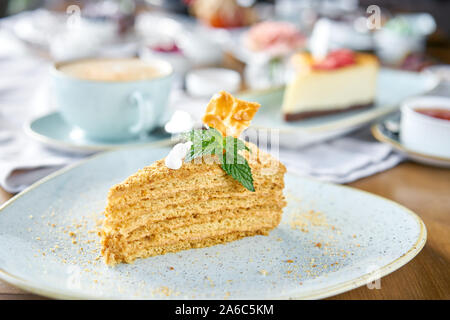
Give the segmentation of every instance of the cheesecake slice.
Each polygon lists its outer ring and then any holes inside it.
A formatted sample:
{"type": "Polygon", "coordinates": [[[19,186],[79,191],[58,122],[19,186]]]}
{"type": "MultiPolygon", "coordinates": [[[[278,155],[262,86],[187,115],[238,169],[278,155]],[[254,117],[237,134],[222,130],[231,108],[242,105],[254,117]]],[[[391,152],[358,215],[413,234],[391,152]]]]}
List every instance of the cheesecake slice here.
{"type": "MultiPolygon", "coordinates": [[[[286,203],[283,193],[285,168],[279,161],[253,144],[244,142],[232,136],[226,136],[226,132],[231,132],[238,137],[260,105],[236,99],[226,92],[222,92],[213,97],[207,109],[203,122],[209,125],[205,130],[196,131],[193,136],[200,134],[216,139],[236,142],[237,156],[241,162],[231,162],[224,164],[229,147],[214,153],[193,157],[200,152],[187,153],[192,160],[186,161],[177,169],[170,168],[167,163],[176,163],[170,154],[164,159],[159,160],[137,172],[110,189],[101,232],[102,254],[106,264],[130,263],[137,259],[195,248],[205,247],[224,243],[255,235],[266,235],[280,223],[283,209],[286,203]],[[241,173],[245,181],[236,178],[237,170],[241,173]]],[[[210,140],[204,139],[202,145],[208,144],[210,140]]]]}
{"type": "Polygon", "coordinates": [[[317,61],[308,53],[298,53],[291,58],[295,71],[292,79],[287,86],[284,97],[282,110],[285,121],[294,121],[324,115],[371,107],[374,103],[376,92],[376,83],[379,66],[377,58],[371,54],[357,53],[347,50],[340,50],[329,53],[325,59],[317,61]]]}

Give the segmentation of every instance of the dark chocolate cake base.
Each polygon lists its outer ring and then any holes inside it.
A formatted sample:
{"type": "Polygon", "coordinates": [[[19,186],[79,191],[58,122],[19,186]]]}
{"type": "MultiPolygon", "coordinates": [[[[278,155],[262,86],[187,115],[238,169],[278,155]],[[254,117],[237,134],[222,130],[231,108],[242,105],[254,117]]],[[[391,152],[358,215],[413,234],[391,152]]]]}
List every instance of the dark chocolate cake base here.
{"type": "Polygon", "coordinates": [[[315,111],[309,111],[296,113],[284,114],[284,119],[287,121],[294,121],[311,118],[338,113],[346,112],[348,111],[364,109],[373,107],[375,103],[371,102],[373,103],[355,105],[342,109],[337,109],[333,110],[331,109],[327,110],[315,111]]]}

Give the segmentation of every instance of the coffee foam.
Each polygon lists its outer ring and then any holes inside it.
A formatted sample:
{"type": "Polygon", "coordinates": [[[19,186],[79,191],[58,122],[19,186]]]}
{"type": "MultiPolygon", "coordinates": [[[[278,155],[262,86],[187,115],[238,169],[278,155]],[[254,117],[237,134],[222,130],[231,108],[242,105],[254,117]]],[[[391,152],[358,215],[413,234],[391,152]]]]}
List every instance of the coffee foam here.
{"type": "Polygon", "coordinates": [[[102,81],[114,82],[147,80],[165,75],[165,72],[155,64],[151,64],[138,59],[86,59],[65,63],[59,66],[58,70],[68,75],[76,78],[85,80],[102,81]]]}

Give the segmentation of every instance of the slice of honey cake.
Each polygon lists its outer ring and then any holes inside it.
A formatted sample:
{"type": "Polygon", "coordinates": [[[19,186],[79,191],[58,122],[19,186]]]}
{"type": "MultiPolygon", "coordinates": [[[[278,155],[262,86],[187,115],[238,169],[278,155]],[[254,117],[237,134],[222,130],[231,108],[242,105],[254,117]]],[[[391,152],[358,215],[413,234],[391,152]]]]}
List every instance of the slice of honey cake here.
{"type": "Polygon", "coordinates": [[[286,204],[283,194],[285,167],[278,160],[249,143],[245,143],[237,138],[248,125],[260,105],[236,99],[224,91],[214,96],[208,105],[206,114],[203,120],[209,127],[203,130],[194,130],[184,135],[186,142],[176,145],[165,159],[159,160],[129,177],[123,182],[112,187],[108,195],[108,201],[101,233],[102,241],[102,254],[107,265],[112,265],[123,262],[130,263],[136,259],[194,248],[204,247],[223,243],[254,235],[266,235],[280,223],[283,208],[286,204]],[[227,131],[233,133],[228,136],[227,131]]]}

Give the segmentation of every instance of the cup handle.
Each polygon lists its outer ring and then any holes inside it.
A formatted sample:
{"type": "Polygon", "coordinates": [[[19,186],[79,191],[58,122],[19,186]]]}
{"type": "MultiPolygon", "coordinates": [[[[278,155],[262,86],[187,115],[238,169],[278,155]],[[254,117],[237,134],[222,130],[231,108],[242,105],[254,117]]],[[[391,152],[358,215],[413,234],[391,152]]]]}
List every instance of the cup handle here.
{"type": "Polygon", "coordinates": [[[134,91],[130,96],[130,100],[138,109],[138,119],[137,123],[130,127],[130,132],[135,134],[142,133],[151,128],[155,125],[156,121],[156,116],[154,106],[150,98],[138,91],[134,91]]]}

